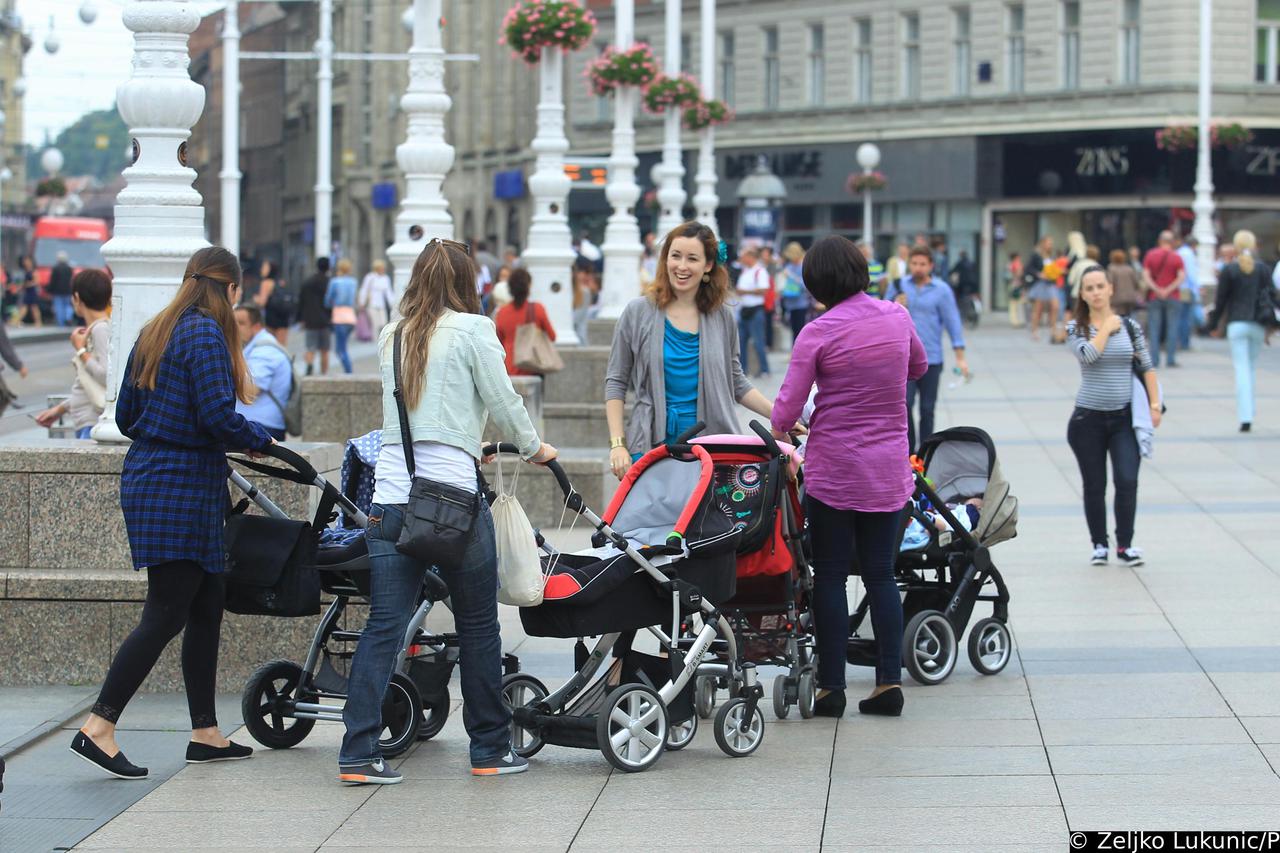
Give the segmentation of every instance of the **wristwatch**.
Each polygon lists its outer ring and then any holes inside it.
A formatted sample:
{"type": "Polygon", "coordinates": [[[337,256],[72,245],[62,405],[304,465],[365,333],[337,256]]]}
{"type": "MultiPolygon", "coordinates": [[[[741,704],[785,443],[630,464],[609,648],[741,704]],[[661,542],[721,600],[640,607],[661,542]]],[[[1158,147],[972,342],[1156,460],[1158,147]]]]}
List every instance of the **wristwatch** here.
{"type": "Polygon", "coordinates": [[[83,359],[83,357],[88,351],[86,347],[82,347],[77,350],[75,354],[76,358],[83,359]]]}

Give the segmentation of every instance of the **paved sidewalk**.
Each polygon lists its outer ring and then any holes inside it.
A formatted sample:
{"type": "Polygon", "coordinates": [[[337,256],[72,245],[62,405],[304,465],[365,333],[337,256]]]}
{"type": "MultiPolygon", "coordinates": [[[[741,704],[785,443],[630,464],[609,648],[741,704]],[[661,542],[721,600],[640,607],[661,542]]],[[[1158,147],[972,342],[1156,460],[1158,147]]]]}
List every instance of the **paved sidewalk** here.
{"type": "MultiPolygon", "coordinates": [[[[595,752],[546,747],[526,776],[475,780],[466,775],[466,738],[457,709],[442,734],[395,762],[408,778],[402,786],[375,790],[342,788],[334,780],[339,726],[322,724],[298,747],[230,765],[187,767],[76,847],[85,850],[496,850],[517,851],[740,850],[1063,850],[1069,829],[1280,829],[1280,528],[1280,348],[1264,351],[1256,432],[1237,435],[1230,364],[1224,343],[1204,341],[1164,378],[1170,413],[1141,475],[1137,544],[1144,546],[1149,563],[1140,569],[1087,566],[1089,544],[1079,503],[1079,476],[1064,437],[1078,374],[1069,353],[1009,329],[984,329],[970,335],[974,382],[943,388],[938,427],[973,423],[991,432],[1022,508],[1019,536],[993,552],[1009,584],[1017,655],[1002,675],[979,677],[963,657],[949,681],[928,689],[908,682],[902,719],[771,720],[760,752],[740,761],[721,755],[706,725],[686,751],[666,755],[649,773],[618,774],[595,752]]],[[[523,638],[514,612],[504,607],[504,638],[529,671],[551,682],[569,676],[571,656],[565,642],[523,638]]],[[[871,670],[850,668],[851,699],[871,689],[871,670]]],[[[81,775],[76,789],[105,797],[117,784],[81,775]]]]}

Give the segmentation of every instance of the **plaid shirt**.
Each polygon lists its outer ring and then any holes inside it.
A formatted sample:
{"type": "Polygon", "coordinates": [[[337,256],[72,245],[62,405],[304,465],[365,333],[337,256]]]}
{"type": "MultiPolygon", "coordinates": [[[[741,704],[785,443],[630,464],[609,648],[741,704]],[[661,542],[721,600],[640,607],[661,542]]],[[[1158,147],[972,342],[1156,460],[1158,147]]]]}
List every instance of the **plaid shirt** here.
{"type": "Polygon", "coordinates": [[[216,573],[224,570],[223,526],[229,502],[227,489],[228,465],[224,454],[229,450],[264,450],[271,442],[269,434],[237,413],[231,361],[225,336],[215,321],[192,308],[181,317],[161,360],[154,391],[138,388],[132,381],[134,352],[130,355],[117,401],[116,424],[133,442],[124,461],[121,483],[121,500],[135,568],[139,569],[169,561],[188,560],[200,564],[207,572],[216,573]]]}

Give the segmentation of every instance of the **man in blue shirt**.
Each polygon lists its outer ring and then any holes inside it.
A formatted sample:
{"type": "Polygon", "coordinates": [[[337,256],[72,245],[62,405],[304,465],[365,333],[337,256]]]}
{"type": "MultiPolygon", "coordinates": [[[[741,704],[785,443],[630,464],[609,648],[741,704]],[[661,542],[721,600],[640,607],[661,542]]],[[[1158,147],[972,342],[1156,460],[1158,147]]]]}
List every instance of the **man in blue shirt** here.
{"type": "Polygon", "coordinates": [[[934,266],[932,251],[926,246],[916,246],[910,252],[908,260],[909,276],[889,285],[885,296],[908,308],[930,364],[920,380],[907,382],[907,397],[909,445],[913,453],[918,447],[914,411],[917,392],[920,399],[920,442],[926,439],[933,433],[935,404],[944,363],[942,336],[944,327],[954,348],[956,367],[967,376],[969,372],[965,352],[962,324],[952,288],[933,274],[934,266]]]}
{"type": "Polygon", "coordinates": [[[254,383],[258,390],[258,395],[252,403],[236,402],[236,411],[248,420],[256,422],[278,441],[286,439],[285,409],[291,393],[293,380],[293,366],[287,353],[272,334],[265,329],[260,309],[252,303],[236,306],[235,315],[246,362],[254,383]]]}

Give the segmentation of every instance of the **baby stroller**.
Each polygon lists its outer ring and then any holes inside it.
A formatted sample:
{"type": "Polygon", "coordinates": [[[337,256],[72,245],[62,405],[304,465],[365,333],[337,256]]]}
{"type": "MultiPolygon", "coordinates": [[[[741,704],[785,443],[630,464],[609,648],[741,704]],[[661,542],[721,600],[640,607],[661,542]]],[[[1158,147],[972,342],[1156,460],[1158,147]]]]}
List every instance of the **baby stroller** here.
{"type": "MultiPolygon", "coordinates": [[[[523,673],[506,677],[505,692],[513,709],[513,745],[518,755],[531,756],[548,744],[580,748],[598,748],[613,766],[628,773],[646,770],[658,761],[664,750],[679,750],[693,740],[698,720],[692,705],[693,678],[698,675],[715,675],[733,686],[735,698],[720,708],[715,720],[715,741],[726,754],[736,757],[752,754],[764,739],[764,716],[758,705],[763,695],[751,663],[739,664],[732,627],[718,607],[736,592],[735,548],[742,535],[710,500],[714,471],[710,453],[700,446],[680,444],[655,448],[632,466],[602,518],[586,507],[557,464],[549,465],[565,495],[566,507],[595,526],[592,551],[563,555],[544,543],[546,580],[543,604],[521,609],[523,627],[529,636],[575,638],[575,675],[553,694],[537,679],[523,673]],[[647,630],[661,643],[661,656],[643,654],[630,647],[636,630],[647,630]],[[717,636],[727,645],[725,663],[703,663],[717,636]],[[690,631],[690,617],[701,616],[701,627],[690,631]],[[600,637],[589,652],[583,638],[600,637]]],[[[500,445],[500,453],[515,452],[514,446],[500,445]]]]}
{"type": "MultiPolygon", "coordinates": [[[[804,523],[800,497],[800,454],[792,445],[777,442],[766,428],[753,421],[750,425],[756,436],[722,435],[693,438],[691,443],[707,449],[715,466],[713,499],[718,509],[743,533],[736,552],[737,591],[722,607],[734,631],[741,660],[758,665],[784,666],[788,672],[775,678],[771,693],[776,718],[785,719],[794,705],[804,719],[812,716],[816,689],[813,639],[806,626],[813,578],[805,550],[804,523]]],[[[695,684],[695,708],[702,719],[710,718],[716,704],[718,689],[728,686],[714,676],[699,676],[695,684]]]]}
{"type": "MultiPolygon", "coordinates": [[[[923,473],[917,472],[910,514],[927,532],[927,542],[898,552],[895,568],[899,589],[904,593],[904,665],[912,677],[923,685],[939,684],[952,673],[958,656],[958,638],[963,636],[977,602],[992,602],[993,614],[974,623],[968,639],[968,655],[974,670],[991,676],[1005,668],[1012,654],[1012,642],[1007,625],[1009,594],[1003,579],[990,554],[991,547],[1016,535],[1018,503],[1002,473],[991,437],[975,427],[957,427],[933,434],[922,443],[923,473]],[[978,497],[984,499],[976,525],[963,524],[947,505],[978,497]],[[949,528],[941,531],[920,506],[926,501],[949,528]]],[[[869,613],[869,600],[865,595],[851,616],[847,660],[854,665],[875,666],[876,649],[875,640],[859,637],[857,631],[869,613]]]]}
{"type": "MultiPolygon", "coordinates": [[[[287,469],[232,457],[234,463],[274,478],[318,488],[322,494],[311,522],[295,521],[235,469],[229,478],[246,495],[228,520],[229,585],[228,610],[271,615],[270,607],[236,608],[232,590],[250,585],[243,568],[264,569],[260,556],[282,540],[293,544],[289,562],[298,568],[299,576],[316,584],[315,606],[307,612],[287,615],[313,615],[319,612],[319,592],[331,596],[302,665],[283,659],[262,664],[248,680],[242,698],[243,719],[249,732],[261,745],[278,749],[293,747],[306,738],[317,720],[342,722],[342,707],[324,700],[345,700],[348,670],[361,632],[343,626],[348,604],[367,600],[369,593],[369,562],[364,534],[368,505],[358,506],[353,497],[358,494],[366,501],[373,491],[360,485],[362,479],[371,478],[378,437],[371,455],[362,457],[356,448],[349,448],[342,492],[321,476],[305,459],[281,445],[273,445],[266,454],[288,465],[287,469]],[[262,509],[267,517],[242,515],[250,500],[262,509]],[[331,528],[337,509],[341,509],[341,524],[331,528]]],[[[443,728],[450,710],[448,683],[458,658],[458,637],[453,633],[433,634],[422,627],[433,606],[449,597],[447,584],[431,571],[425,578],[382,709],[383,731],[378,743],[385,757],[403,754],[415,741],[432,738],[443,728]]],[[[258,583],[279,584],[283,574],[278,563],[258,572],[258,583]]],[[[518,672],[518,659],[504,654],[504,672],[518,672]]],[[[351,443],[364,442],[367,451],[370,436],[351,443]]]]}

